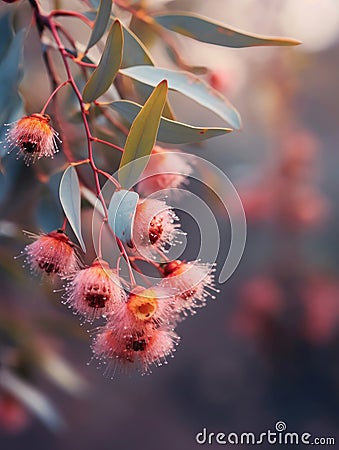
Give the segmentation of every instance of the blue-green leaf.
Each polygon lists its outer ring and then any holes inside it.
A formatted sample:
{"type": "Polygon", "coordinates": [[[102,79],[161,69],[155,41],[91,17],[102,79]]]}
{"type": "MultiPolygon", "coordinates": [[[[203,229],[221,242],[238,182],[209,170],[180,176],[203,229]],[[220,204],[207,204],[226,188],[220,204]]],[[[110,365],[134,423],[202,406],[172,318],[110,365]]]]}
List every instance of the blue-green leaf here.
{"type": "MultiPolygon", "coordinates": [[[[25,30],[23,29],[18,32],[14,37],[5,56],[0,63],[0,125],[11,121],[16,113],[22,105],[22,101],[18,91],[18,86],[22,78],[23,73],[22,68],[23,46],[25,35],[25,30]]],[[[1,134],[3,133],[4,129],[2,129],[1,134]]]]}
{"type": "Polygon", "coordinates": [[[7,12],[0,17],[0,28],[1,32],[0,47],[0,62],[5,55],[8,49],[13,37],[13,32],[11,24],[12,20],[12,16],[11,12],[7,12]]]}
{"type": "Polygon", "coordinates": [[[135,192],[122,189],[113,193],[108,209],[108,222],[111,228],[119,239],[131,247],[133,247],[132,237],[132,233],[136,208],[138,203],[139,195],[135,192]]]}
{"type": "Polygon", "coordinates": [[[115,76],[121,65],[123,48],[123,35],[121,22],[117,19],[112,24],[108,35],[104,50],[99,63],[97,67],[86,84],[83,93],[83,98],[86,103],[89,103],[95,100],[106,92],[109,88],[114,80],[115,76]]]}
{"type": "Polygon", "coordinates": [[[166,80],[162,80],[155,88],[143,107],[141,109],[133,122],[126,140],[125,146],[118,173],[120,183],[123,187],[128,188],[136,182],[143,171],[148,159],[143,157],[150,155],[154,146],[156,139],[161,117],[164,107],[166,101],[168,88],[166,80]],[[142,158],[141,162],[138,158],[142,158]]]}
{"type": "Polygon", "coordinates": [[[65,171],[62,177],[59,188],[59,196],[61,204],[68,221],[74,232],[80,244],[83,251],[86,252],[85,244],[82,237],[81,226],[81,198],[80,187],[78,178],[76,170],[73,166],[69,166],[65,171]]]}
{"type": "MultiPolygon", "coordinates": [[[[176,121],[161,117],[157,139],[160,141],[173,144],[184,144],[197,142],[228,133],[233,130],[229,128],[203,127],[197,127],[176,121]]],[[[141,108],[140,104],[125,100],[110,102],[110,107],[116,111],[130,124],[131,124],[139,112],[141,108]]]]}
{"type": "Polygon", "coordinates": [[[122,74],[143,83],[153,86],[157,85],[162,79],[167,79],[169,89],[177,91],[188,97],[212,111],[232,126],[237,129],[241,128],[241,121],[239,113],[231,103],[217,91],[197,77],[187,72],[166,69],[149,66],[137,66],[119,70],[122,74]]]}
{"type": "Polygon", "coordinates": [[[271,36],[267,36],[251,33],[249,33],[196,14],[180,12],[174,12],[166,15],[155,15],[154,18],[158,24],[170,30],[199,41],[223,46],[236,48],[258,46],[288,46],[301,44],[295,39],[271,36]]]}
{"type": "Polygon", "coordinates": [[[109,23],[110,14],[112,6],[112,0],[101,0],[98,10],[96,18],[89,41],[87,45],[85,53],[94,45],[100,40],[104,33],[107,27],[108,21],[109,23]]]}

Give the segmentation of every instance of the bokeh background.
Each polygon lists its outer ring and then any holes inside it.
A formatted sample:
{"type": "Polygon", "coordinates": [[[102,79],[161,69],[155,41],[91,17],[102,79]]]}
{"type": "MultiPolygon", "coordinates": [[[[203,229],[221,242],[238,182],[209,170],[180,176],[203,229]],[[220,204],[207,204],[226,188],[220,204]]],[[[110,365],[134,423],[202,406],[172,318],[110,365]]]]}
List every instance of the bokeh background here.
{"type": "MultiPolygon", "coordinates": [[[[0,383],[0,448],[5,449],[129,449],[196,449],[195,435],[205,427],[214,432],[264,432],[280,420],[286,422],[289,431],[308,432],[315,436],[338,436],[339,386],[339,332],[338,229],[339,105],[338,101],[339,41],[339,6],[336,0],[212,0],[208,2],[184,0],[168,3],[167,8],[198,12],[237,27],[258,33],[291,36],[304,42],[297,48],[274,48],[228,49],[195,42],[183,37],[177,38],[182,54],[190,64],[208,66],[210,83],[231,99],[243,117],[243,130],[183,150],[206,158],[222,169],[233,182],[242,198],[248,221],[248,240],[242,260],[235,274],[221,287],[221,293],[195,316],[178,326],[182,341],[173,360],[165,367],[156,368],[150,376],[130,375],[107,380],[94,364],[86,365],[91,357],[88,333],[61,303],[49,284],[32,278],[20,259],[13,260],[27,242],[20,229],[38,230],[53,213],[47,193],[33,177],[33,172],[12,156],[3,158],[0,179],[0,281],[0,369],[12,367],[16,378],[4,371],[0,383]]],[[[25,105],[28,110],[41,107],[49,87],[39,55],[40,44],[33,30],[25,49],[25,76],[21,88],[31,103],[25,105]]],[[[223,125],[218,119],[174,95],[172,103],[179,119],[194,124],[223,125]]],[[[160,46],[155,45],[153,51],[158,63],[168,64],[160,46]]],[[[148,1],[148,8],[163,8],[163,2],[148,1]]],[[[12,6],[0,4],[0,15],[5,14],[12,6]]],[[[228,227],[221,213],[218,225],[228,227]]],[[[43,3],[52,8],[53,1],[43,3]]]]}

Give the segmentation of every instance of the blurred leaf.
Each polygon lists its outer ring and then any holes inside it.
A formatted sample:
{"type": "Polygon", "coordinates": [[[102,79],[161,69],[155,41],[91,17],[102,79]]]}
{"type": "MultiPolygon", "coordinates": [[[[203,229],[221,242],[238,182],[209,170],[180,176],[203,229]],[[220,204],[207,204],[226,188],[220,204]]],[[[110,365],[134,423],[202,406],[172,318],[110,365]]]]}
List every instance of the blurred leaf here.
{"type": "Polygon", "coordinates": [[[85,86],[83,93],[83,98],[85,102],[89,103],[95,100],[107,91],[114,80],[115,76],[121,65],[123,48],[123,38],[122,25],[118,19],[113,22],[113,23],[110,29],[105,46],[104,50],[97,68],[94,71],[85,86]]]}
{"type": "Polygon", "coordinates": [[[82,237],[81,228],[81,202],[80,187],[78,178],[76,170],[73,166],[69,166],[65,171],[60,182],[59,193],[60,200],[65,214],[80,244],[83,251],[86,252],[85,244],[82,237]]]}
{"type": "Polygon", "coordinates": [[[123,25],[124,41],[124,47],[123,58],[121,67],[123,68],[138,65],[155,65],[155,64],[149,51],[137,36],[127,27],[123,25]]]}
{"type": "Polygon", "coordinates": [[[65,423],[57,411],[48,398],[34,387],[10,371],[5,369],[1,369],[0,374],[0,386],[14,397],[28,409],[33,413],[47,426],[53,431],[57,432],[61,430],[65,427],[65,423]]]}
{"type": "Polygon", "coordinates": [[[48,186],[44,186],[41,191],[40,194],[36,210],[36,219],[40,229],[46,232],[49,232],[58,228],[62,223],[63,219],[63,215],[61,207],[59,202],[57,202],[53,195],[48,186]]]}
{"type": "Polygon", "coordinates": [[[136,192],[124,190],[114,192],[112,196],[110,202],[108,209],[108,222],[115,235],[123,242],[131,247],[133,246],[132,237],[132,233],[136,208],[139,200],[139,196],[136,192]]]}
{"type": "MultiPolygon", "coordinates": [[[[122,63],[121,68],[125,68],[133,66],[146,65],[150,65],[154,67],[155,63],[148,49],[136,35],[127,27],[123,25],[124,39],[124,44],[123,59],[122,63]]],[[[148,87],[139,83],[135,83],[135,87],[137,91],[142,97],[141,101],[146,101],[150,94],[151,94],[152,90],[147,88],[148,87]]],[[[174,113],[167,99],[164,109],[164,116],[170,119],[174,120],[175,118],[174,113]]]]}
{"type": "MultiPolygon", "coordinates": [[[[228,133],[233,130],[229,128],[222,128],[206,127],[200,128],[176,121],[173,121],[163,117],[161,117],[157,139],[163,142],[174,144],[183,144],[197,142],[228,133]]],[[[123,100],[119,101],[115,101],[110,104],[110,107],[116,111],[126,120],[131,124],[141,109],[141,105],[130,101],[123,100]]]]}
{"type": "Polygon", "coordinates": [[[229,47],[238,48],[256,46],[288,46],[301,44],[299,41],[289,38],[276,37],[272,36],[267,36],[246,32],[195,14],[178,12],[164,15],[155,15],[154,18],[158,24],[170,30],[197,40],[203,42],[229,47]]]}
{"type": "MultiPolygon", "coordinates": [[[[9,123],[22,105],[22,99],[18,92],[18,86],[22,78],[23,73],[22,68],[23,46],[25,35],[25,30],[23,29],[18,32],[14,37],[9,47],[5,57],[2,60],[0,64],[0,124],[9,123]]],[[[4,155],[4,149],[2,145],[0,156],[4,155]]],[[[1,135],[5,132],[4,126],[1,130],[1,135]]]]}
{"type": "Polygon", "coordinates": [[[150,155],[154,146],[160,122],[161,115],[166,101],[168,88],[167,81],[163,79],[155,88],[143,107],[141,109],[132,124],[125,145],[124,150],[119,169],[119,180],[123,187],[132,186],[138,179],[147,163],[147,158],[143,158],[142,162],[138,162],[139,158],[150,155]]]}
{"type": "Polygon", "coordinates": [[[129,23],[129,27],[135,35],[137,35],[147,48],[151,48],[155,45],[158,40],[157,26],[155,27],[153,26],[154,22],[152,18],[146,15],[139,17],[135,14],[133,14],[129,23]]]}
{"type": "Polygon", "coordinates": [[[90,4],[94,7],[93,8],[97,9],[99,7],[100,1],[101,0],[90,0],[90,4]]]}
{"type": "Polygon", "coordinates": [[[40,364],[44,371],[53,382],[65,391],[73,395],[82,395],[87,388],[87,384],[85,380],[77,373],[67,361],[55,352],[50,349],[46,350],[48,351],[44,351],[41,357],[40,364]]]}
{"type": "Polygon", "coordinates": [[[13,31],[11,23],[12,21],[12,16],[11,12],[6,13],[0,17],[0,28],[1,32],[0,47],[0,62],[6,54],[6,53],[13,38],[13,31]]]}
{"type": "Polygon", "coordinates": [[[187,72],[164,69],[150,66],[137,66],[119,70],[122,74],[149,85],[154,86],[159,83],[160,80],[167,79],[169,89],[177,91],[188,97],[212,111],[232,126],[237,129],[241,128],[241,121],[239,113],[230,102],[217,91],[195,76],[187,72]]]}
{"type": "Polygon", "coordinates": [[[96,18],[88,44],[85,53],[94,45],[100,40],[104,33],[106,29],[107,25],[109,21],[112,4],[112,0],[101,0],[97,13],[96,18]]]}

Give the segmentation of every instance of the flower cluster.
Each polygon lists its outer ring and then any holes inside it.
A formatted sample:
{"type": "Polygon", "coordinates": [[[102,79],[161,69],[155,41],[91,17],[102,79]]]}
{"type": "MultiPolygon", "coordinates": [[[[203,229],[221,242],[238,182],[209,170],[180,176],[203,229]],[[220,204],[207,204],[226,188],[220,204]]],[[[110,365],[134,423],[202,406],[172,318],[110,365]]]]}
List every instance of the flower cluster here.
{"type": "Polygon", "coordinates": [[[39,272],[58,276],[65,281],[63,300],[84,322],[90,322],[103,317],[106,321],[106,325],[97,328],[92,347],[95,359],[108,364],[109,372],[118,362],[122,369],[134,365],[143,373],[149,372],[151,364],[160,365],[167,362],[166,358],[172,355],[180,339],[174,330],[177,323],[190,314],[194,314],[196,309],[204,305],[208,297],[214,298],[212,294],[214,287],[213,266],[195,261],[188,262],[174,261],[159,265],[161,276],[159,283],[148,288],[128,285],[121,279],[117,270],[111,268],[108,262],[100,258],[95,259],[90,266],[85,268],[79,257],[78,249],[61,229],[47,234],[36,235],[30,234],[36,240],[25,247],[26,261],[35,273],[39,272]]]}
{"type": "MultiPolygon", "coordinates": [[[[109,374],[118,364],[123,371],[131,366],[135,367],[142,373],[149,372],[152,365],[160,365],[167,362],[167,358],[173,355],[179,338],[175,331],[176,325],[206,303],[208,297],[214,298],[212,294],[214,287],[213,265],[194,261],[167,260],[166,251],[178,242],[181,232],[179,220],[173,209],[164,200],[148,197],[139,199],[135,208],[130,241],[120,242],[123,249],[120,257],[124,257],[132,271],[132,261],[140,260],[152,264],[158,269],[159,277],[156,281],[148,279],[149,287],[139,285],[130,277],[129,283],[120,276],[118,260],[115,268],[100,256],[86,266],[79,255],[81,251],[65,233],[65,228],[39,235],[25,232],[33,241],[24,248],[25,263],[29,264],[32,272],[46,275],[53,281],[60,277],[64,286],[63,301],[76,315],[80,316],[82,323],[92,323],[98,319],[105,320],[105,324],[96,328],[92,344],[93,358],[106,365],[109,374]],[[159,255],[161,262],[154,261],[154,255],[159,255]]],[[[161,159],[160,166],[152,175],[152,189],[157,187],[166,189],[176,187],[186,182],[186,178],[179,174],[166,178],[161,171],[161,159]]],[[[9,135],[19,136],[20,121],[9,135]]],[[[157,162],[150,157],[150,164],[156,169],[157,162]]],[[[37,138],[37,149],[41,148],[41,141],[37,138]]],[[[18,137],[16,141],[22,144],[24,137],[18,137]]],[[[162,154],[166,162],[166,152],[161,150],[162,154]]],[[[138,267],[133,266],[137,271],[142,273],[138,267]]],[[[180,153],[176,152],[175,157],[179,158],[180,153]]],[[[34,117],[29,120],[41,120],[34,117]]],[[[44,132],[51,132],[46,128],[44,132]]]]}

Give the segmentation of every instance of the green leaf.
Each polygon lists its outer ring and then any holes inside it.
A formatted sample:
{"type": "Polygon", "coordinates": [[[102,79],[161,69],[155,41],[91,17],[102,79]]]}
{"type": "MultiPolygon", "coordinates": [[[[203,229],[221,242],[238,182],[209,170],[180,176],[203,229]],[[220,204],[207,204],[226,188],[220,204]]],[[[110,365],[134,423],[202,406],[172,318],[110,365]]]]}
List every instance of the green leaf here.
{"type": "Polygon", "coordinates": [[[124,150],[120,165],[118,174],[121,185],[127,189],[137,181],[147,163],[148,158],[143,158],[141,163],[138,159],[150,155],[155,143],[161,117],[166,100],[168,88],[166,80],[162,80],[155,88],[143,107],[141,109],[133,122],[125,144],[124,150]]]}
{"type": "Polygon", "coordinates": [[[65,171],[62,177],[59,188],[59,196],[62,207],[70,225],[72,228],[80,244],[83,251],[86,252],[85,244],[82,237],[81,228],[81,200],[80,187],[78,178],[76,170],[73,166],[69,166],[65,171]]]}
{"type": "Polygon", "coordinates": [[[110,18],[110,14],[112,6],[112,0],[101,0],[96,17],[96,18],[88,44],[86,48],[85,53],[94,45],[100,40],[104,33],[107,27],[110,18]]]}
{"type": "Polygon", "coordinates": [[[158,24],[170,30],[202,42],[223,46],[237,48],[257,46],[288,46],[301,44],[295,39],[281,37],[267,36],[246,32],[241,30],[218,22],[196,14],[180,12],[174,12],[166,15],[156,15],[153,17],[158,24]]]}
{"type": "Polygon", "coordinates": [[[121,66],[123,68],[138,65],[155,65],[155,64],[150,53],[143,43],[140,40],[130,29],[123,25],[124,41],[124,47],[123,58],[121,66]]]}
{"type": "Polygon", "coordinates": [[[154,86],[161,80],[168,79],[168,88],[177,91],[212,111],[232,126],[237,129],[241,128],[241,119],[239,114],[233,105],[217,91],[197,77],[187,72],[164,69],[150,66],[137,66],[119,70],[122,74],[143,83],[154,86]]]}
{"type": "MultiPolygon", "coordinates": [[[[232,131],[230,128],[197,127],[176,121],[173,121],[163,117],[161,117],[157,139],[160,141],[173,144],[184,144],[198,142],[214,137],[219,136],[232,131]]],[[[130,124],[131,124],[141,109],[141,105],[130,101],[123,100],[110,103],[110,107],[116,111],[130,124]]]]}
{"type": "Polygon", "coordinates": [[[113,22],[110,29],[102,56],[97,67],[86,84],[83,93],[83,98],[86,103],[89,103],[95,100],[106,92],[112,83],[121,65],[123,49],[123,35],[121,22],[118,19],[113,22]]]}

